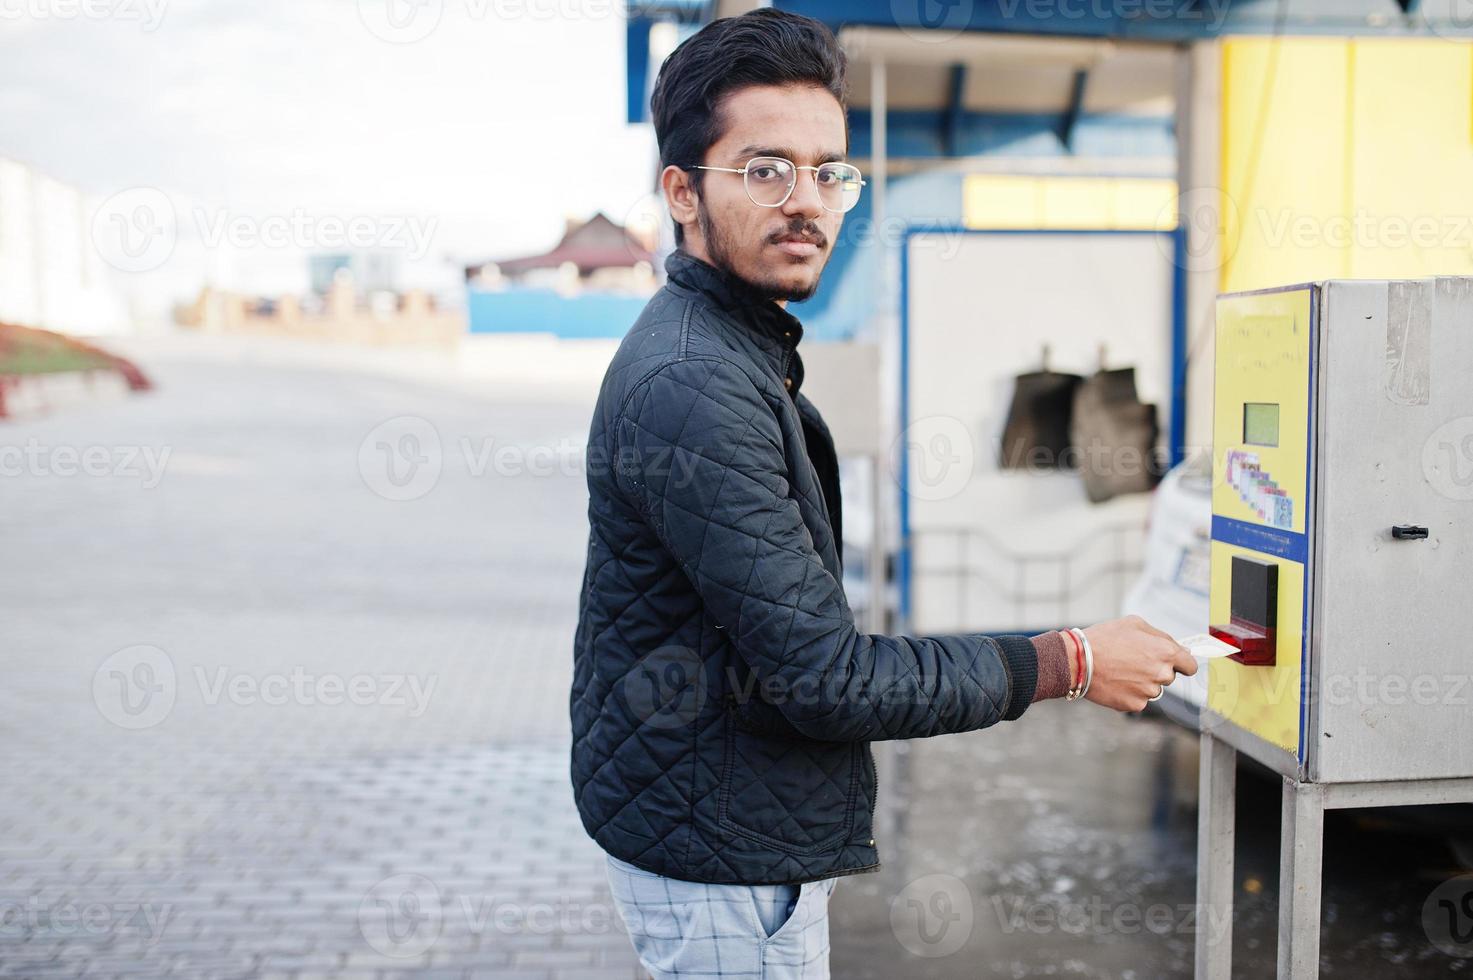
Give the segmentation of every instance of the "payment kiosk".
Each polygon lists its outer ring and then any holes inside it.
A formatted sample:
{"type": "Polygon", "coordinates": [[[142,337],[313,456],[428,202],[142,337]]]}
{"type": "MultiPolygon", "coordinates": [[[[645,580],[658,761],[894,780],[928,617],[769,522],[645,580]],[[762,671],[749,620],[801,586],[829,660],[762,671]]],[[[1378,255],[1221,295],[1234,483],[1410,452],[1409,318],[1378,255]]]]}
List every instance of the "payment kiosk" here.
{"type": "Polygon", "coordinates": [[[1245,753],[1283,776],[1278,977],[1315,977],[1318,972],[1323,813],[1328,808],[1473,801],[1473,444],[1473,277],[1407,281],[1331,281],[1220,297],[1217,303],[1211,544],[1210,632],[1236,651],[1207,662],[1209,694],[1202,713],[1196,971],[1199,980],[1226,980],[1230,976],[1235,753],[1245,753]]]}

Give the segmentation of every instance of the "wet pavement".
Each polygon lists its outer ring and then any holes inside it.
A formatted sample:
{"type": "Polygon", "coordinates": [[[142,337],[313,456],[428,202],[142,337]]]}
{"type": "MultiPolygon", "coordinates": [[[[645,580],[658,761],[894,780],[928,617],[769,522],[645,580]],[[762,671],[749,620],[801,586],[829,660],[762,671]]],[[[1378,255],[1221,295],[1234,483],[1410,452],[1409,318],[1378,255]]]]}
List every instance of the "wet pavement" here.
{"type": "MultiPolygon", "coordinates": [[[[1164,718],[1116,716],[1089,705],[1050,702],[1032,706],[1021,721],[981,732],[897,745],[881,763],[882,809],[890,826],[881,842],[882,871],[844,880],[833,895],[835,976],[957,978],[998,977],[1191,978],[1196,928],[1217,928],[1216,920],[1199,918],[1195,905],[1197,738],[1164,718]]],[[[1423,907],[1434,890],[1470,870],[1453,855],[1452,842],[1473,838],[1466,807],[1327,812],[1321,970],[1322,977],[1411,978],[1473,976],[1473,905],[1464,920],[1469,932],[1449,956],[1430,941],[1423,907]]],[[[1280,780],[1254,764],[1242,763],[1239,771],[1234,939],[1234,977],[1273,977],[1276,957],[1280,780]]]]}
{"type": "MultiPolygon", "coordinates": [[[[355,370],[189,356],[187,347],[142,360],[160,384],[156,393],[0,427],[0,745],[0,976],[337,976],[636,977],[635,961],[608,898],[600,853],[580,829],[567,782],[567,688],[585,531],[580,455],[592,392],[531,399],[490,385],[436,384],[355,370]]],[[[880,872],[842,880],[832,902],[835,977],[1189,977],[1193,960],[1196,739],[1163,720],[1116,717],[1091,705],[1049,703],[991,731],[881,747],[880,872]]],[[[1471,961],[1433,947],[1422,907],[1435,887],[1460,872],[1444,826],[1410,822],[1404,810],[1328,814],[1323,976],[1398,978],[1473,975],[1471,961]]],[[[1279,800],[1273,781],[1240,776],[1236,975],[1272,976],[1279,800]]]]}

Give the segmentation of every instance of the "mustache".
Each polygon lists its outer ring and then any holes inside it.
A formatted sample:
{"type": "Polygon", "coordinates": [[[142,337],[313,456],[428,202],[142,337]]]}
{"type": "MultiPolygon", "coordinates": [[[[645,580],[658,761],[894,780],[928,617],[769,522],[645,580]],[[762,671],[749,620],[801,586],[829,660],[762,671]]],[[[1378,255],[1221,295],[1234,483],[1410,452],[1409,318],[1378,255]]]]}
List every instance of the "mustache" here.
{"type": "Polygon", "coordinates": [[[768,236],[769,243],[776,244],[784,240],[796,239],[812,243],[821,248],[826,247],[828,243],[827,238],[815,222],[803,219],[793,219],[786,228],[768,236]]]}

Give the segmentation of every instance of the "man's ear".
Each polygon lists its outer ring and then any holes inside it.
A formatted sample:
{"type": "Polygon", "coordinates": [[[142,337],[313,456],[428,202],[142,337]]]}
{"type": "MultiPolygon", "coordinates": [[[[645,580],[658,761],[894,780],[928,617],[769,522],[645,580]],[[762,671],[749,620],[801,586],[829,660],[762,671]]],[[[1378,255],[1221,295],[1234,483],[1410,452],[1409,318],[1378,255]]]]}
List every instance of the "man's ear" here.
{"type": "Polygon", "coordinates": [[[660,176],[660,184],[672,219],[683,227],[697,224],[697,193],[691,182],[691,176],[689,172],[671,164],[664,168],[660,176]]]}

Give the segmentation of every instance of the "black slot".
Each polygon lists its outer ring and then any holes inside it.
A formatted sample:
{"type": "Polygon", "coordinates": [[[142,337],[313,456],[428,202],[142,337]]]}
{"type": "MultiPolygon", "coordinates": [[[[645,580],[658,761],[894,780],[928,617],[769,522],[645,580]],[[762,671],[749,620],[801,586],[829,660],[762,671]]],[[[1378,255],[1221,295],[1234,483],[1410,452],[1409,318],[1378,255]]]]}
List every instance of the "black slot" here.
{"type": "Polygon", "coordinates": [[[1243,556],[1234,556],[1232,560],[1230,602],[1231,617],[1270,631],[1276,628],[1278,569],[1277,563],[1263,561],[1243,556]]]}

